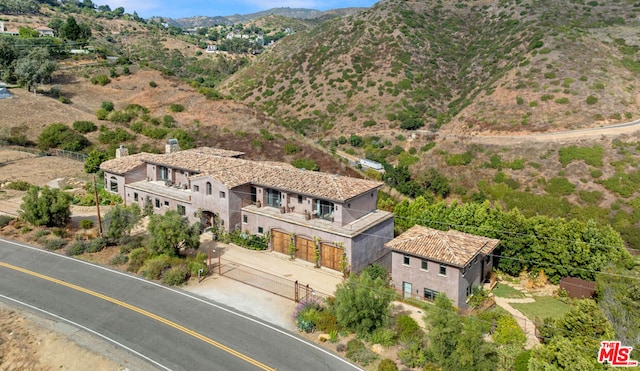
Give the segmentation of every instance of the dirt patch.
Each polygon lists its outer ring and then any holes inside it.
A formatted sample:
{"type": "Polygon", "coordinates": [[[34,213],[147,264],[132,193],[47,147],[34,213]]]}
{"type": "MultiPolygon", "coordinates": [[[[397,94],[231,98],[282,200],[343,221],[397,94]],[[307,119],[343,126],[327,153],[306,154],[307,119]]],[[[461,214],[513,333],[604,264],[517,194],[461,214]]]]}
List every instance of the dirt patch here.
{"type": "Polygon", "coordinates": [[[67,370],[87,370],[87,365],[91,365],[91,370],[121,370],[129,368],[142,369],[151,369],[143,364],[133,364],[124,359],[133,357],[98,339],[74,328],[55,321],[50,320],[10,306],[0,303],[0,370],[6,371],[21,370],[42,370],[47,371],[60,369],[67,370]]]}

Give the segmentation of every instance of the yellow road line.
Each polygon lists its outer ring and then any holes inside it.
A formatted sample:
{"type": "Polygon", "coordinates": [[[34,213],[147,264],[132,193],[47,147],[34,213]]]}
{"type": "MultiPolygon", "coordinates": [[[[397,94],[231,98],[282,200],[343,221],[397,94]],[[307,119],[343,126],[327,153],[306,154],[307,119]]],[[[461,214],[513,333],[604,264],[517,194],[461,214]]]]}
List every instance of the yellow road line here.
{"type": "Polygon", "coordinates": [[[183,326],[168,320],[155,314],[127,303],[99,293],[61,280],[32,271],[2,262],[0,262],[0,266],[17,271],[54,283],[85,293],[112,303],[131,310],[165,324],[194,337],[204,342],[214,346],[247,362],[254,365],[259,368],[265,370],[276,370],[233,349],[183,326]]]}

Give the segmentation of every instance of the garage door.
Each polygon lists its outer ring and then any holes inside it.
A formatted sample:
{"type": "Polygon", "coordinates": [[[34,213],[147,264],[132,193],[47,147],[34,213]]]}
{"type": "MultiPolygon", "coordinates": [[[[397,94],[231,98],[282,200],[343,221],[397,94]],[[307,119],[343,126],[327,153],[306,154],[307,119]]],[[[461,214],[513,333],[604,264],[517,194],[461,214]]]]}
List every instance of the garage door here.
{"type": "Polygon", "coordinates": [[[295,241],[296,239],[296,257],[303,260],[313,262],[314,260],[314,256],[315,244],[313,240],[308,239],[301,237],[296,236],[295,241]]]}
{"type": "Polygon", "coordinates": [[[290,238],[288,234],[280,231],[272,230],[272,241],[273,251],[289,255],[289,244],[290,238]]]}
{"type": "Polygon", "coordinates": [[[321,265],[328,268],[339,271],[341,270],[340,266],[340,262],[342,258],[342,249],[332,245],[326,244],[321,244],[321,265]]]}

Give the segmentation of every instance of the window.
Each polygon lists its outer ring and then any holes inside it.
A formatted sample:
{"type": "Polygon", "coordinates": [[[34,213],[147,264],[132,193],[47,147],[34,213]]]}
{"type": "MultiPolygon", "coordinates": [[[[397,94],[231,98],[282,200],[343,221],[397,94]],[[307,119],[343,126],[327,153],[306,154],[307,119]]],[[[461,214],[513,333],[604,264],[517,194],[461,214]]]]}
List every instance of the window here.
{"type": "Polygon", "coordinates": [[[252,186],[250,190],[252,204],[253,203],[255,204],[257,201],[257,191],[256,187],[252,186]]]}
{"type": "Polygon", "coordinates": [[[275,190],[271,189],[267,189],[266,191],[267,195],[267,206],[280,208],[281,204],[282,196],[280,191],[275,190]]]}
{"type": "Polygon", "coordinates": [[[155,206],[156,208],[160,208],[160,200],[156,198],[155,201],[155,206]]]}
{"type": "Polygon", "coordinates": [[[177,205],[177,210],[179,214],[183,216],[186,215],[186,210],[185,206],[181,205],[177,205]]]}
{"type": "Polygon", "coordinates": [[[303,201],[303,197],[302,195],[298,195],[297,198],[298,198],[298,202],[300,205],[303,201]]]}
{"type": "Polygon", "coordinates": [[[194,192],[199,192],[199,185],[194,185],[193,190],[194,188],[194,192]]]}
{"type": "Polygon", "coordinates": [[[164,201],[164,206],[167,207],[169,206],[169,201],[164,200],[166,201],[164,201]]]}
{"type": "Polygon", "coordinates": [[[160,180],[168,180],[168,170],[167,168],[163,166],[159,166],[159,176],[160,180]]]}
{"type": "Polygon", "coordinates": [[[442,264],[440,264],[439,269],[439,274],[445,276],[446,276],[446,266],[442,264]]]}
{"type": "Polygon", "coordinates": [[[263,234],[263,227],[258,227],[258,232],[259,234],[263,234]]]}
{"type": "Polygon", "coordinates": [[[212,193],[212,184],[209,182],[207,182],[206,185],[206,193],[207,195],[211,195],[212,193]]]}
{"type": "Polygon", "coordinates": [[[331,202],[323,200],[316,200],[315,203],[315,207],[318,218],[326,220],[333,221],[333,218],[334,204],[331,202]]]}
{"type": "Polygon", "coordinates": [[[429,300],[435,300],[435,298],[438,293],[437,291],[426,288],[424,288],[424,299],[429,300]]]}
{"type": "Polygon", "coordinates": [[[118,192],[118,185],[117,178],[113,176],[111,176],[110,179],[110,190],[113,192],[118,192]]]}
{"type": "Polygon", "coordinates": [[[134,201],[138,201],[139,200],[139,196],[137,192],[134,192],[134,201]]]}
{"type": "Polygon", "coordinates": [[[406,265],[410,265],[410,256],[408,255],[404,255],[403,258],[403,264],[406,265]]]}
{"type": "Polygon", "coordinates": [[[220,191],[220,198],[224,198],[222,199],[226,198],[226,193],[224,191],[220,191]]]}
{"type": "Polygon", "coordinates": [[[469,285],[466,290],[466,296],[468,297],[472,295],[473,291],[473,286],[471,285],[469,285]]]}
{"type": "Polygon", "coordinates": [[[247,215],[243,215],[243,223],[248,223],[248,217],[247,215]]]}
{"type": "Polygon", "coordinates": [[[422,259],[421,264],[421,269],[427,271],[428,271],[428,261],[424,259],[422,259]]]}

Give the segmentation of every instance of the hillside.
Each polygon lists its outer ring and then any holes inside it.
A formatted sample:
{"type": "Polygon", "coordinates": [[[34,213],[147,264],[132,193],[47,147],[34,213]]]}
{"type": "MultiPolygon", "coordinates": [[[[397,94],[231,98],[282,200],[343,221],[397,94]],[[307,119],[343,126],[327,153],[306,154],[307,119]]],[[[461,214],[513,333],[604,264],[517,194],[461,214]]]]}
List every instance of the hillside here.
{"type": "Polygon", "coordinates": [[[595,1],[583,6],[578,3],[525,1],[517,2],[488,2],[484,1],[431,3],[386,0],[352,16],[329,21],[305,33],[299,33],[286,39],[251,65],[225,82],[223,91],[274,116],[290,128],[320,138],[344,132],[383,133],[387,130],[398,128],[416,129],[422,126],[447,132],[472,133],[527,131],[534,132],[596,126],[638,118],[637,78],[640,71],[638,34],[632,31],[637,24],[634,2],[624,1],[599,5],[595,1]]]}
{"type": "MultiPolygon", "coordinates": [[[[487,199],[507,209],[517,208],[529,217],[536,214],[590,220],[613,225],[632,248],[640,248],[640,185],[639,174],[640,137],[634,128],[609,130],[600,134],[574,133],[569,135],[536,137],[537,133],[599,126],[638,119],[638,34],[634,30],[635,7],[626,2],[604,5],[573,5],[567,8],[558,3],[541,4],[524,1],[517,3],[427,4],[386,0],[353,15],[321,23],[271,15],[248,22],[247,27],[273,30],[292,28],[298,32],[284,36],[258,56],[242,53],[204,53],[201,45],[208,36],[173,34],[156,23],[74,14],[78,21],[92,25],[94,45],[106,54],[121,57],[116,65],[108,65],[96,55],[68,59],[38,97],[13,89],[17,98],[0,103],[5,129],[0,134],[19,141],[36,142],[40,131],[53,122],[94,121],[101,131],[86,134],[94,148],[110,151],[122,142],[134,150],[160,151],[167,136],[177,135],[194,145],[208,145],[247,152],[249,158],[290,162],[311,160],[323,171],[381,179],[379,172],[358,172],[336,154],[365,157],[388,165],[386,190],[396,198],[423,196],[432,199],[479,201],[487,199]],[[104,100],[114,102],[116,113],[106,120],[97,120],[96,114],[104,100]],[[106,86],[90,84],[93,77],[114,74],[106,86]],[[57,88],[71,102],[62,104],[51,92],[57,88]],[[45,118],[33,108],[50,113],[45,118]]],[[[39,25],[67,15],[45,7],[40,14],[2,16],[13,25],[39,25]]]]}

